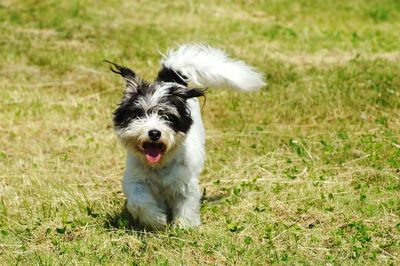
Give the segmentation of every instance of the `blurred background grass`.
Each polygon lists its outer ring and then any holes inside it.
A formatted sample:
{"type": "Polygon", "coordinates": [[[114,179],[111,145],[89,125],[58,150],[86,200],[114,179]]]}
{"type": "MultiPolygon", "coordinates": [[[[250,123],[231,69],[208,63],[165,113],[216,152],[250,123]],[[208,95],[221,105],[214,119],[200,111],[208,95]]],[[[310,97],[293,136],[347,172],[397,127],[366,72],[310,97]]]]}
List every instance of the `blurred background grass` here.
{"type": "Polygon", "coordinates": [[[400,229],[400,176],[399,101],[400,69],[400,4],[398,0],[376,1],[186,1],[4,1],[0,2],[0,193],[0,261],[4,264],[257,264],[395,264],[399,263],[400,229]],[[246,94],[210,88],[203,114],[208,134],[207,147],[208,159],[200,181],[206,193],[202,208],[203,226],[193,230],[170,229],[155,234],[132,230],[126,215],[120,181],[123,172],[125,156],[113,133],[111,120],[113,111],[121,95],[122,81],[111,73],[101,60],[106,59],[130,66],[145,79],[153,79],[159,67],[160,53],[186,42],[202,42],[221,48],[255,66],[264,73],[269,84],[258,93],[246,94]]]}

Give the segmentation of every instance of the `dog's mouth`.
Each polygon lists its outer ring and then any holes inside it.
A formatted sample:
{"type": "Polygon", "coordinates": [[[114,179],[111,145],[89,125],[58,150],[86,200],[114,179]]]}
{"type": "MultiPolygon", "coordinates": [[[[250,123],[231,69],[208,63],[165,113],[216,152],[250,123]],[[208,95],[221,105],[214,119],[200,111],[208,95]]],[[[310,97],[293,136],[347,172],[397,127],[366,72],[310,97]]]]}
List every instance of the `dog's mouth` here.
{"type": "Polygon", "coordinates": [[[166,148],[166,147],[163,143],[145,142],[142,147],[147,161],[151,164],[155,164],[159,162],[166,148]]]}

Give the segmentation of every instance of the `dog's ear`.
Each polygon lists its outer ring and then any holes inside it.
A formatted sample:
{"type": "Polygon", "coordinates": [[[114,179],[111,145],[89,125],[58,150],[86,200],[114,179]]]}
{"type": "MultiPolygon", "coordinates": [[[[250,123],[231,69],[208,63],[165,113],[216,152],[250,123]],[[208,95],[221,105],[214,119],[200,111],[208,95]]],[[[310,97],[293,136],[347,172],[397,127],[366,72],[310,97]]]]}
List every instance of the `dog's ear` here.
{"type": "Polygon", "coordinates": [[[137,76],[134,71],[133,71],[129,68],[125,67],[109,61],[108,60],[104,60],[104,62],[106,62],[110,64],[112,64],[112,66],[110,66],[110,70],[115,73],[120,75],[125,79],[126,83],[125,93],[123,94],[131,94],[136,92],[139,84],[141,80],[137,76]]]}
{"type": "Polygon", "coordinates": [[[205,94],[206,89],[196,88],[178,87],[176,87],[172,92],[172,94],[184,99],[187,99],[197,97],[204,96],[205,94]]]}

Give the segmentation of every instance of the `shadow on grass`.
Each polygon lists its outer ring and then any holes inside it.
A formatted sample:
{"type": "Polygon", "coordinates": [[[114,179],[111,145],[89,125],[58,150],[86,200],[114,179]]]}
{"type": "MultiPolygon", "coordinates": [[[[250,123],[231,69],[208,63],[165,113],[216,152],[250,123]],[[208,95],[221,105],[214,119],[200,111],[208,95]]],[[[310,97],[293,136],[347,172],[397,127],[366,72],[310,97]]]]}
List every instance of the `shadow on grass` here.
{"type": "Polygon", "coordinates": [[[202,204],[206,202],[218,202],[222,200],[222,199],[227,197],[226,196],[225,194],[217,194],[215,195],[203,196],[201,200],[202,204]]]}
{"type": "Polygon", "coordinates": [[[213,202],[218,202],[227,196],[226,193],[220,193],[212,195],[208,195],[206,188],[204,188],[203,191],[201,200],[201,204],[207,203],[208,202],[212,203],[213,202]]]}
{"type": "MultiPolygon", "coordinates": [[[[147,228],[142,225],[136,220],[132,216],[129,212],[126,206],[126,201],[122,209],[120,209],[113,213],[107,215],[106,219],[103,226],[107,229],[116,230],[114,229],[123,230],[134,231],[140,233],[152,232],[147,228]]],[[[201,205],[214,202],[217,202],[226,197],[226,195],[222,194],[210,195],[206,195],[205,190],[201,199],[201,205]]],[[[167,210],[168,222],[170,225],[172,222],[172,212],[170,209],[167,210]]]]}
{"type": "Polygon", "coordinates": [[[132,215],[129,212],[126,207],[126,203],[125,201],[124,207],[118,211],[114,213],[110,214],[108,214],[105,222],[104,225],[105,228],[110,229],[130,230],[140,232],[145,232],[146,230],[137,220],[133,219],[132,215]]]}
{"type": "MultiPolygon", "coordinates": [[[[138,220],[134,219],[130,213],[129,212],[126,206],[126,202],[125,201],[124,207],[118,211],[115,211],[117,212],[111,214],[107,214],[107,216],[106,220],[104,224],[104,227],[108,229],[116,229],[134,231],[138,233],[156,232],[156,230],[152,230],[140,224],[138,220]]],[[[170,224],[172,221],[172,214],[171,210],[167,210],[168,223],[170,224]]]]}

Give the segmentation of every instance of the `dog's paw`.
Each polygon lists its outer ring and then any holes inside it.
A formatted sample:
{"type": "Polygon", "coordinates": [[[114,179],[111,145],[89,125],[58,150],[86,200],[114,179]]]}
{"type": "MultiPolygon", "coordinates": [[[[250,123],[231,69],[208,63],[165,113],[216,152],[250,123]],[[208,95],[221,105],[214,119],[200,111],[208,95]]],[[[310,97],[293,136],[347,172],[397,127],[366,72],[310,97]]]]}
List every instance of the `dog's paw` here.
{"type": "Polygon", "coordinates": [[[201,223],[200,219],[198,217],[192,218],[194,219],[190,219],[183,217],[176,217],[173,221],[172,223],[173,227],[186,228],[190,228],[195,227],[200,225],[201,223]]]}
{"type": "Polygon", "coordinates": [[[139,204],[135,201],[132,200],[127,202],[127,208],[135,220],[138,220],[140,224],[141,224],[147,228],[153,230],[161,230],[165,228],[167,224],[167,216],[163,210],[157,206],[153,204],[139,204]]]}
{"type": "Polygon", "coordinates": [[[148,219],[147,222],[145,222],[150,229],[157,230],[161,230],[165,229],[165,228],[167,224],[167,216],[163,214],[160,214],[155,217],[151,217],[155,219],[148,219]]]}

